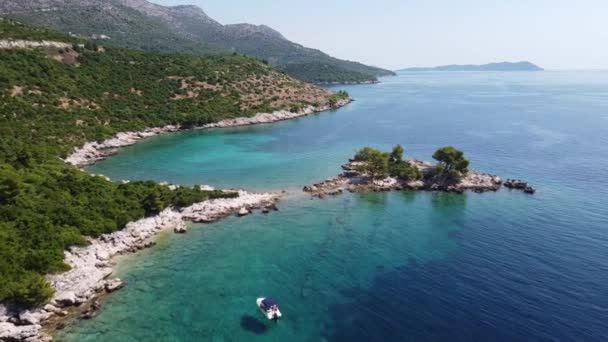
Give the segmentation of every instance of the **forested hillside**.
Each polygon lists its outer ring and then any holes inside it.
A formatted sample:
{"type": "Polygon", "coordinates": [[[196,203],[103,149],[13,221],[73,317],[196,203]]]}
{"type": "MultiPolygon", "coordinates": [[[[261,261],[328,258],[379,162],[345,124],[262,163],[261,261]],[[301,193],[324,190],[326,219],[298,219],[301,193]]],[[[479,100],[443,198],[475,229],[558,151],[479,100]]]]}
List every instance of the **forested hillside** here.
{"type": "Polygon", "coordinates": [[[319,50],[308,48],[287,39],[280,33],[264,25],[239,24],[223,25],[211,18],[201,9],[195,6],[179,6],[169,7],[157,5],[144,0],[5,0],[0,3],[0,15],[9,15],[15,19],[84,37],[99,37],[104,34],[108,39],[103,43],[126,48],[160,52],[174,52],[196,54],[224,54],[234,52],[266,60],[272,65],[287,72],[292,76],[308,82],[318,82],[321,78],[328,82],[362,82],[375,81],[378,76],[395,75],[392,71],[332,57],[319,50]],[[319,78],[317,65],[323,65],[329,72],[319,78]]]}
{"type": "Polygon", "coordinates": [[[99,177],[89,175],[66,164],[60,159],[87,141],[106,139],[118,132],[172,124],[186,126],[199,125],[224,119],[280,109],[297,109],[310,104],[326,104],[342,96],[292,79],[255,59],[239,56],[200,57],[157,54],[97,46],[41,29],[36,29],[0,18],[0,39],[46,39],[71,43],[68,48],[16,49],[0,49],[0,280],[0,300],[28,305],[39,304],[49,297],[51,291],[43,277],[44,273],[64,271],[63,250],[69,246],[83,243],[82,235],[96,236],[123,228],[127,222],[156,213],[168,206],[185,206],[211,197],[234,196],[220,192],[206,192],[196,188],[180,188],[177,192],[151,182],[114,183],[99,177]]]}

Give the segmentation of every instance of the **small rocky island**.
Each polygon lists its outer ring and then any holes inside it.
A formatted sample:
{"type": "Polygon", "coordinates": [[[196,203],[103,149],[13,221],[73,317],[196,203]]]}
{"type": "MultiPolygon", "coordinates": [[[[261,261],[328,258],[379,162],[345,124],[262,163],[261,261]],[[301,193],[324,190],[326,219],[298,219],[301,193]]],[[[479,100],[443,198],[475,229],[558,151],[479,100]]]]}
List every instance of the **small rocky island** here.
{"type": "MultiPolygon", "coordinates": [[[[302,189],[316,197],[322,198],[329,195],[338,195],[345,191],[356,192],[384,191],[401,190],[439,191],[461,193],[468,190],[476,192],[497,191],[502,187],[503,181],[499,176],[485,173],[481,173],[469,170],[469,161],[464,158],[464,153],[450,146],[438,149],[432,156],[438,163],[433,163],[416,160],[403,160],[404,149],[398,144],[390,153],[379,151],[369,147],[362,148],[347,164],[342,166],[344,172],[337,176],[313,185],[306,186],[302,189]]],[[[509,180],[503,184],[509,188],[522,190],[527,193],[533,194],[536,190],[528,185],[527,181],[517,180],[509,180]]]]}

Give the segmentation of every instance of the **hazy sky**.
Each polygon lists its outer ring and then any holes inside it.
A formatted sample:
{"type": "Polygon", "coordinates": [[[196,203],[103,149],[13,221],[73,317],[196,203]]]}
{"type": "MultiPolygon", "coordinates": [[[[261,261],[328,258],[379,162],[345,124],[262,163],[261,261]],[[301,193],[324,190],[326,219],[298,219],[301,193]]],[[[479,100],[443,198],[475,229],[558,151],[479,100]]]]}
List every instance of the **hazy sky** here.
{"type": "Polygon", "coordinates": [[[549,69],[608,69],[608,0],[358,0],[317,0],[297,1],[275,0],[151,0],[162,5],[194,4],[203,8],[209,15],[223,24],[245,22],[268,25],[276,29],[289,39],[309,47],[317,48],[339,58],[349,59],[393,69],[415,66],[528,60],[549,69]]]}

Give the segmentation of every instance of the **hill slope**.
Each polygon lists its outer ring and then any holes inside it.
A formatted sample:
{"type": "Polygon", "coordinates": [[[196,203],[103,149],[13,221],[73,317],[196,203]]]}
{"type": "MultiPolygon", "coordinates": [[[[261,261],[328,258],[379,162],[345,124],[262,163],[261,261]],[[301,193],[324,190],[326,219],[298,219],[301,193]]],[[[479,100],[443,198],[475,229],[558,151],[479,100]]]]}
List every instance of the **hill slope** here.
{"type": "Polygon", "coordinates": [[[59,159],[87,141],[104,140],[119,132],[169,125],[198,125],[280,109],[298,109],[305,105],[327,104],[346,95],[333,93],[293,79],[254,59],[240,56],[217,56],[203,57],[167,55],[113,48],[98,49],[89,43],[82,49],[74,39],[41,29],[36,29],[0,18],[0,43],[16,39],[30,39],[29,43],[21,42],[19,47],[0,48],[0,195],[0,300],[27,306],[44,302],[52,292],[44,278],[44,273],[64,271],[63,250],[72,245],[85,243],[81,235],[96,236],[123,228],[127,222],[157,213],[168,205],[185,206],[212,197],[229,196],[221,192],[206,192],[196,188],[183,188],[174,192],[153,182],[112,183],[101,177],[94,177],[69,166],[59,159]],[[38,42],[30,40],[53,40],[40,49],[22,48],[38,42]]]}
{"type": "Polygon", "coordinates": [[[536,65],[526,61],[520,62],[508,62],[492,63],[480,65],[450,65],[424,68],[410,68],[399,70],[400,71],[540,71],[545,70],[536,65]]]}
{"type": "Polygon", "coordinates": [[[309,82],[350,82],[375,81],[378,76],[394,75],[392,71],[334,58],[318,50],[307,48],[288,40],[278,32],[264,25],[259,26],[248,24],[223,25],[206,15],[203,10],[195,6],[181,6],[167,7],[153,4],[145,0],[5,0],[0,5],[0,15],[8,15],[22,21],[88,37],[102,34],[110,37],[111,44],[117,46],[150,51],[185,52],[194,54],[235,52],[266,60],[274,66],[283,69],[302,80],[309,82]],[[319,65],[328,71],[328,75],[318,76],[319,65]]]}

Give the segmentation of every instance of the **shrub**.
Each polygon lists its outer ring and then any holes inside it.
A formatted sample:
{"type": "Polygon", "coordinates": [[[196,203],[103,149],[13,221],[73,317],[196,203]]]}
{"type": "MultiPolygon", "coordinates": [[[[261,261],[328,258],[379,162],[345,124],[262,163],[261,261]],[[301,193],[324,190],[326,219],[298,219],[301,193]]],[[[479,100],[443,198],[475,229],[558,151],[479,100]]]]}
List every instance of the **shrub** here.
{"type": "Polygon", "coordinates": [[[439,148],[433,155],[433,158],[439,162],[439,164],[436,169],[436,175],[441,177],[452,178],[458,178],[468,173],[469,161],[464,158],[464,154],[462,151],[458,150],[451,146],[439,148]]]}
{"type": "Polygon", "coordinates": [[[370,147],[365,147],[357,152],[353,160],[364,163],[358,169],[374,177],[381,178],[389,176],[400,178],[406,180],[411,180],[420,179],[421,175],[419,170],[408,162],[403,160],[403,148],[399,145],[397,145],[393,148],[391,153],[384,153],[370,147]]]}

